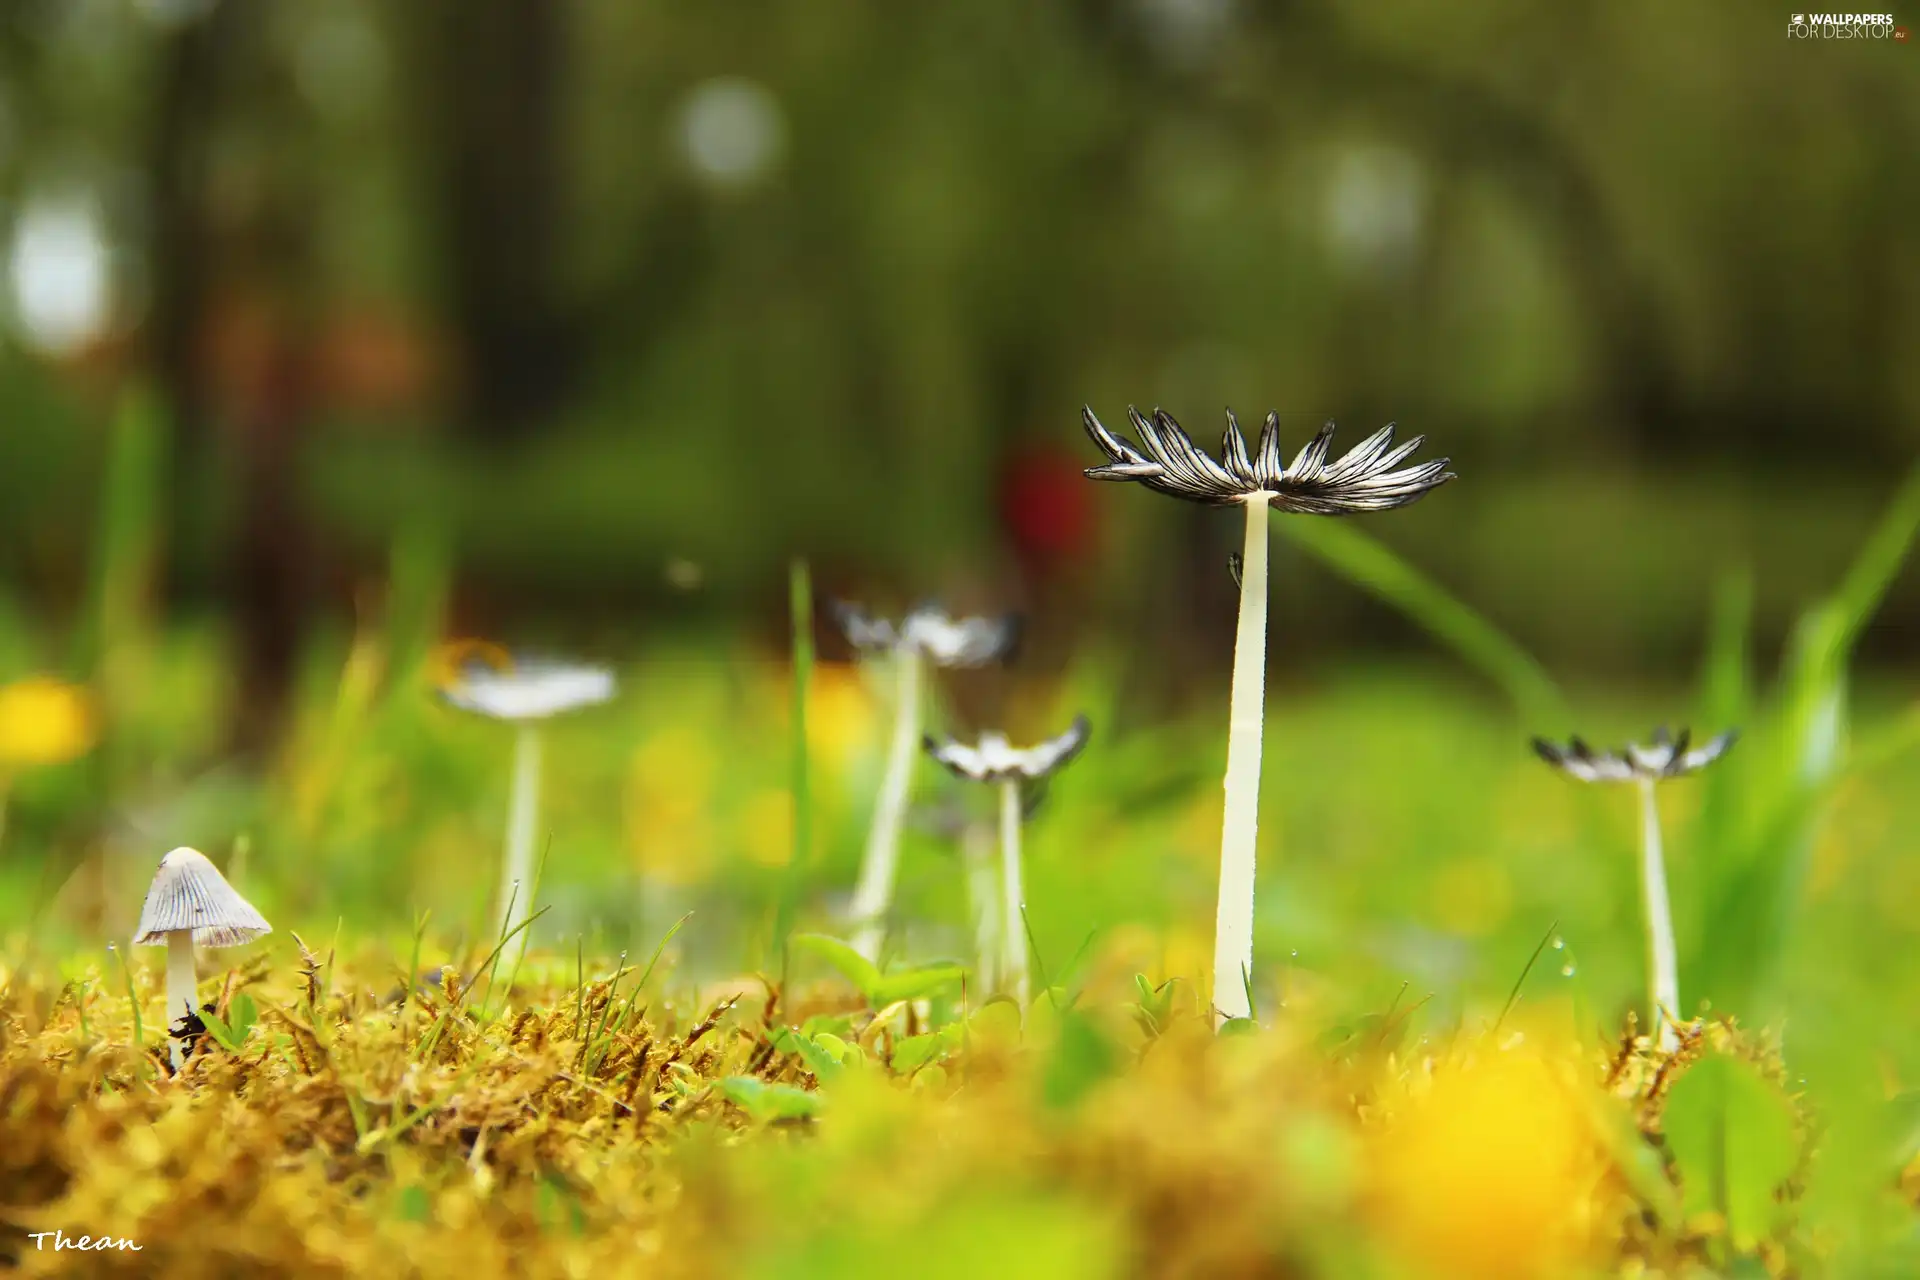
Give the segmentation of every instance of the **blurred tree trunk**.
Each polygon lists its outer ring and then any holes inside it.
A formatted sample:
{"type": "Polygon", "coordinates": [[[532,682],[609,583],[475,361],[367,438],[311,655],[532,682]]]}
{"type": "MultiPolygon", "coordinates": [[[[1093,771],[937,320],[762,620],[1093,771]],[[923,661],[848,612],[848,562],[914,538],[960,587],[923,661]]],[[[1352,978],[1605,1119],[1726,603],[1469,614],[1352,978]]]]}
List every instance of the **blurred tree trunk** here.
{"type": "Polygon", "coordinates": [[[315,283],[310,243],[313,208],[301,181],[299,136],[306,112],[274,58],[264,12],[258,5],[225,0],[165,36],[149,157],[154,192],[153,245],[156,299],[149,326],[153,363],[173,421],[172,479],[175,509],[199,479],[219,468],[238,489],[238,523],[215,571],[237,617],[240,699],[231,735],[242,754],[262,754],[277,738],[297,656],[308,585],[308,545],[297,489],[299,450],[313,400],[306,318],[315,283]],[[212,197],[216,143],[223,128],[267,136],[273,144],[258,148],[257,199],[237,209],[216,209],[212,197]]]}
{"type": "Polygon", "coordinates": [[[442,303],[457,346],[464,380],[462,425],[474,438],[499,444],[528,438],[558,406],[570,381],[575,358],[561,307],[558,271],[564,209],[561,98],[569,6],[554,0],[494,0],[478,5],[452,0],[427,0],[414,7],[408,38],[418,86],[419,156],[431,189],[426,193],[442,303]]]}
{"type": "Polygon", "coordinates": [[[155,373],[171,417],[172,455],[170,488],[175,499],[205,464],[212,408],[202,344],[207,316],[213,241],[205,195],[209,171],[209,143],[218,110],[223,68],[231,64],[246,33],[245,5],[216,3],[202,19],[175,27],[162,40],[149,152],[152,195],[151,248],[148,257],[153,273],[153,306],[146,326],[155,373]]]}

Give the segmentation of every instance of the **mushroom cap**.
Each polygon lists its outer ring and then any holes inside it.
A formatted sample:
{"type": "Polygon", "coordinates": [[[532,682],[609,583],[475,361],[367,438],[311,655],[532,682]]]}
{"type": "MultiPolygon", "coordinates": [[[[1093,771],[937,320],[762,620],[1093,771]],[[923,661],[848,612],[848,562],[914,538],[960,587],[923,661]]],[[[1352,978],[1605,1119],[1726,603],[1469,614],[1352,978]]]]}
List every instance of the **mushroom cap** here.
{"type": "Polygon", "coordinates": [[[1086,716],[1080,714],[1063,734],[1025,749],[1014,748],[1003,734],[993,732],[983,733],[973,748],[950,739],[942,742],[929,735],[923,739],[923,747],[938,761],[958,776],[981,782],[1000,782],[1017,777],[1032,781],[1044,778],[1061,768],[1085,746],[1090,733],[1090,726],[1086,716]]]}
{"type": "Polygon", "coordinates": [[[467,665],[456,682],[440,691],[447,702],[462,709],[507,721],[539,720],[611,699],[616,691],[613,671],[603,667],[544,660],[522,660],[505,672],[479,664],[467,665]]]}
{"type": "Polygon", "coordinates": [[[180,846],[164,856],[145,900],[134,945],[158,945],[166,942],[168,934],[191,929],[194,943],[211,947],[236,946],[272,932],[266,919],[227,882],[215,865],[197,850],[180,846]]]}

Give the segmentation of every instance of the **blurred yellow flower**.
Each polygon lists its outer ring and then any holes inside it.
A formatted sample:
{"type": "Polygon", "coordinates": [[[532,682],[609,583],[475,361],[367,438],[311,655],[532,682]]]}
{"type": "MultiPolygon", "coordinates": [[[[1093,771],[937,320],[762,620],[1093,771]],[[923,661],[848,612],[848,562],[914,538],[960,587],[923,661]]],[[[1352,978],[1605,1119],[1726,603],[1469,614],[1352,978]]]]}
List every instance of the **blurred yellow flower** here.
{"type": "Polygon", "coordinates": [[[793,838],[793,799],[791,791],[769,788],[756,792],[740,807],[737,823],[738,838],[742,849],[748,858],[758,865],[777,868],[787,865],[791,858],[793,838]]]}
{"type": "Polygon", "coordinates": [[[859,752],[869,749],[877,738],[880,717],[874,698],[854,665],[841,663],[823,663],[815,667],[809,689],[807,713],[808,747],[826,768],[845,768],[859,752]]]}
{"type": "Polygon", "coordinates": [[[0,767],[59,764],[85,754],[94,746],[98,735],[97,716],[92,698],[84,689],[49,676],[34,676],[0,687],[0,767]]]}
{"type": "Polygon", "coordinates": [[[654,877],[675,884],[695,884],[708,876],[714,858],[714,833],[711,812],[720,761],[711,742],[703,735],[680,725],[656,733],[637,749],[630,764],[625,790],[625,824],[629,849],[640,867],[654,877]]]}
{"type": "Polygon", "coordinates": [[[1575,1077],[1542,1054],[1522,1048],[1496,1052],[1488,1045],[1479,1059],[1441,1064],[1426,1091],[1405,1099],[1376,1138],[1372,1197],[1390,1235],[1408,1254],[1445,1275],[1484,1280],[1562,1275],[1580,1256],[1589,1240],[1604,1161],[1575,1077]]]}

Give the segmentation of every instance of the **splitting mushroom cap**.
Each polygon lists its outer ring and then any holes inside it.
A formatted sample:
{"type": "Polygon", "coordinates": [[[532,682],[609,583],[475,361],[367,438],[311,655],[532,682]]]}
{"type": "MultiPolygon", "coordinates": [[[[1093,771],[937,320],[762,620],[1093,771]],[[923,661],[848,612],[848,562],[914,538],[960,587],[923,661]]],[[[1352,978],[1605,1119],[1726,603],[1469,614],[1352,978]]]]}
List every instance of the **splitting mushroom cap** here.
{"type": "Polygon", "coordinates": [[[194,943],[207,947],[226,947],[239,945],[270,933],[272,928],[262,915],[228,883],[215,865],[195,849],[180,847],[164,856],[144,902],[137,932],[133,940],[135,945],[164,945],[168,934],[191,929],[194,943]]]}
{"type": "Polygon", "coordinates": [[[1003,735],[991,732],[982,734],[976,747],[969,747],[951,739],[942,742],[928,735],[922,745],[936,760],[958,776],[981,782],[1000,782],[1016,776],[1031,781],[1045,778],[1066,764],[1086,745],[1091,728],[1086,717],[1081,714],[1063,734],[1025,749],[1014,748],[1003,735]]]}
{"type": "Polygon", "coordinates": [[[610,668],[546,660],[520,660],[507,670],[497,670],[479,661],[464,666],[456,682],[440,691],[443,698],[456,707],[501,720],[516,722],[541,719],[610,700],[615,692],[615,678],[610,668]]]}
{"type": "Polygon", "coordinates": [[[1683,727],[1675,737],[1664,725],[1655,731],[1648,745],[1632,744],[1613,751],[1596,750],[1575,735],[1565,747],[1541,738],[1532,739],[1534,750],[1545,762],[1583,782],[1614,782],[1659,780],[1676,777],[1703,769],[1723,755],[1736,740],[1738,731],[1729,729],[1690,751],[1691,732],[1683,727]]]}
{"type": "Polygon", "coordinates": [[[1278,412],[1269,413],[1256,445],[1251,451],[1231,410],[1219,462],[1200,449],[1171,415],[1157,408],[1150,417],[1129,406],[1128,413],[1141,447],[1105,427],[1088,407],[1083,412],[1083,426],[1110,462],[1084,471],[1090,479],[1137,482],[1157,492],[1197,503],[1224,505],[1246,502],[1262,494],[1269,506],[1288,512],[1329,515],[1388,510],[1407,505],[1456,477],[1445,469],[1449,459],[1443,458],[1407,467],[1399,466],[1425,441],[1421,435],[1395,447],[1393,424],[1374,432],[1334,462],[1327,461],[1334,424],[1328,421],[1289,464],[1281,460],[1278,412]]]}
{"type": "Polygon", "coordinates": [[[953,618],[934,603],[920,603],[897,625],[887,619],[874,617],[857,605],[836,600],[831,606],[832,614],[854,647],[864,652],[887,652],[913,648],[940,667],[973,667],[1008,658],[1018,641],[1020,628],[1018,615],[953,618]]]}

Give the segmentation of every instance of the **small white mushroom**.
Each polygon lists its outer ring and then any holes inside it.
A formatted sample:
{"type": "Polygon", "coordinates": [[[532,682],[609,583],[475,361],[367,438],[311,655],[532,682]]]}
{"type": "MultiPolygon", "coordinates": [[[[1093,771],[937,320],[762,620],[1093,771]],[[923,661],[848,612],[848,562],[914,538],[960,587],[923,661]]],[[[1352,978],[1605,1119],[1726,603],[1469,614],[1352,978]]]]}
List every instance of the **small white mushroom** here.
{"type": "MultiPolygon", "coordinates": [[[[228,883],[216,866],[197,850],[181,846],[168,853],[161,861],[144,903],[134,944],[167,946],[167,1025],[195,1015],[196,973],[193,944],[214,947],[234,947],[272,932],[267,920],[228,883]]],[[[171,1059],[176,1071],[182,1062],[181,1040],[170,1036],[171,1059]]]]}

